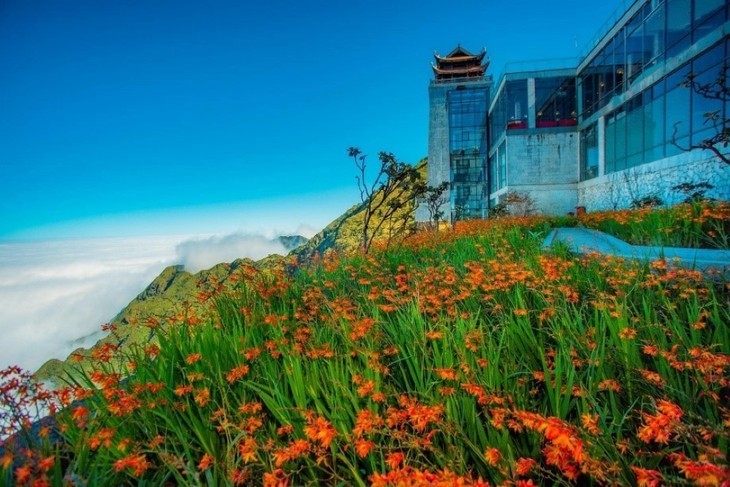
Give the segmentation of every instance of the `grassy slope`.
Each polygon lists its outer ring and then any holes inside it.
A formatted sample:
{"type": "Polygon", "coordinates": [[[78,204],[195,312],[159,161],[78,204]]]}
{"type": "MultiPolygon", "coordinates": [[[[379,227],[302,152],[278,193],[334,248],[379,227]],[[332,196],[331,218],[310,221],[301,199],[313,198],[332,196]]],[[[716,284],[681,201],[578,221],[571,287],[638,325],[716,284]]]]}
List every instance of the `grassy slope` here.
{"type": "MultiPolygon", "coordinates": [[[[73,365],[78,359],[88,368],[88,358],[97,350],[108,345],[127,347],[132,344],[154,342],[154,335],[149,329],[130,325],[158,322],[164,324],[181,313],[189,306],[196,312],[205,316],[208,311],[196,297],[198,292],[211,290],[212,282],[225,283],[230,274],[240,265],[244,263],[264,268],[273,268],[281,262],[281,256],[270,256],[256,263],[249,260],[237,261],[230,264],[221,264],[193,275],[176,266],[168,267],[136,298],[109,322],[117,329],[109,334],[90,349],[77,349],[67,360],[50,359],[34,374],[37,379],[57,382],[66,378],[68,372],[74,369],[73,365]]],[[[295,248],[290,255],[302,263],[306,263],[330,250],[351,252],[360,246],[364,205],[357,204],[331,223],[315,236],[295,248]]],[[[302,241],[301,237],[280,237],[285,239],[284,244],[288,247],[302,241]]],[[[426,173],[426,160],[422,159],[416,166],[425,179],[426,173]]],[[[390,230],[386,224],[379,235],[387,235],[390,230]]],[[[376,217],[372,224],[379,223],[376,217]]]]}

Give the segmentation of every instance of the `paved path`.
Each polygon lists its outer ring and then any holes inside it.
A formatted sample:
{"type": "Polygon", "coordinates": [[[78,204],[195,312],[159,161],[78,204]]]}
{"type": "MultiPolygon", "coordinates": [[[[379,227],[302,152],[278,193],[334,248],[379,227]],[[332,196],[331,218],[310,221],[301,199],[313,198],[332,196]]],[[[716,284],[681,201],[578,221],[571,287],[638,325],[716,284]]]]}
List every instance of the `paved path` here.
{"type": "Polygon", "coordinates": [[[730,251],[724,250],[718,250],[666,247],[642,246],[635,246],[600,231],[582,228],[555,228],[546,238],[543,244],[543,248],[547,248],[556,242],[561,242],[567,245],[572,252],[583,253],[596,252],[630,258],[651,261],[662,258],[669,259],[679,259],[681,264],[700,270],[714,269],[726,273],[730,273],[730,251]]]}

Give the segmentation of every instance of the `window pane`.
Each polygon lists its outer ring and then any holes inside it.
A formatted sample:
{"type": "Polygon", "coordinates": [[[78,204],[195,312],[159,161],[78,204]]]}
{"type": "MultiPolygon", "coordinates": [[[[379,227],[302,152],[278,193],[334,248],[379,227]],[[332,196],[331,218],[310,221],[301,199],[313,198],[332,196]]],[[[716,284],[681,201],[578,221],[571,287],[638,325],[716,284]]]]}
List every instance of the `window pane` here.
{"type": "Polygon", "coordinates": [[[666,141],[671,141],[676,128],[676,136],[681,138],[690,134],[691,127],[689,113],[690,115],[690,89],[680,85],[685,82],[689,73],[689,66],[685,66],[668,77],[666,85],[667,89],[666,100],[666,141]]]}
{"type": "Polygon", "coordinates": [[[606,173],[614,172],[616,169],[615,160],[616,156],[615,151],[615,141],[616,137],[615,132],[615,117],[609,117],[606,119],[605,136],[605,167],[606,173]]]}
{"type": "Polygon", "coordinates": [[[664,98],[655,99],[649,104],[644,107],[644,143],[645,149],[663,145],[664,141],[664,98]]]}
{"type": "Polygon", "coordinates": [[[693,34],[695,41],[705,36],[723,23],[725,19],[725,0],[695,0],[694,17],[694,32],[693,34]]]}
{"type": "Polygon", "coordinates": [[[664,37],[665,31],[664,25],[665,21],[665,13],[664,4],[658,8],[647,18],[645,26],[645,35],[644,44],[647,54],[648,61],[652,66],[660,59],[665,49],[664,37]]]}
{"type": "Polygon", "coordinates": [[[620,170],[625,168],[625,163],[627,143],[626,138],[626,113],[618,113],[616,119],[616,145],[615,149],[616,159],[616,169],[620,170]]]}
{"type": "Polygon", "coordinates": [[[597,143],[596,124],[592,124],[581,132],[581,180],[585,180],[593,178],[598,175],[598,150],[597,143]]]}
{"type": "Polygon", "coordinates": [[[673,0],[667,3],[667,47],[675,46],[673,52],[678,52],[689,45],[689,38],[691,22],[690,0],[673,0]]]}
{"type": "Polygon", "coordinates": [[[544,127],[568,124],[575,120],[575,79],[571,77],[554,77],[550,78],[535,78],[536,102],[536,119],[538,127],[544,127]]]}
{"type": "MultiPolygon", "coordinates": [[[[722,100],[717,99],[703,95],[694,90],[687,88],[691,92],[692,102],[692,112],[691,121],[693,133],[692,143],[696,144],[700,141],[709,138],[715,130],[713,120],[719,122],[723,112],[723,104],[722,100]]],[[[718,76],[722,66],[718,65],[714,69],[710,69],[694,78],[695,86],[706,87],[712,90],[719,89],[718,80],[718,76]]]]}
{"type": "Polygon", "coordinates": [[[627,76],[630,85],[643,71],[644,55],[643,38],[644,30],[643,25],[640,25],[632,32],[628,34],[626,42],[626,54],[627,76]]]}

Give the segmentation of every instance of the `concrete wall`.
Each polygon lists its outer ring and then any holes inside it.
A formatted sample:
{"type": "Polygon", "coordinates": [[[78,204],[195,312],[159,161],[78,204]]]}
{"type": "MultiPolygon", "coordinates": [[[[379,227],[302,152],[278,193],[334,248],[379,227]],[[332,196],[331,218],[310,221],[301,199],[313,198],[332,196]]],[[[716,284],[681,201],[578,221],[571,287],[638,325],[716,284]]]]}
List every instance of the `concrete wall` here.
{"type": "Polygon", "coordinates": [[[578,202],[576,187],[579,177],[578,159],[579,139],[577,132],[571,131],[551,131],[546,128],[538,131],[525,131],[521,134],[511,134],[506,138],[507,154],[507,186],[491,196],[498,198],[510,191],[526,193],[535,201],[536,213],[541,214],[561,215],[574,210],[578,202]]]}
{"type": "MultiPolygon", "coordinates": [[[[429,87],[429,138],[427,175],[428,185],[437,186],[445,181],[450,182],[449,128],[447,108],[447,92],[455,87],[453,85],[432,83],[429,87]]],[[[416,210],[416,222],[429,222],[429,214],[425,206],[419,205],[416,210]]],[[[450,206],[447,202],[442,209],[447,218],[451,214],[450,206]]],[[[448,190],[444,196],[446,201],[450,201],[450,193],[448,190]]]]}
{"type": "Polygon", "coordinates": [[[659,196],[667,206],[679,203],[684,199],[684,194],[671,190],[673,186],[680,184],[706,182],[715,187],[706,193],[708,197],[723,200],[730,200],[730,166],[721,162],[707,151],[695,150],[622,171],[601,176],[578,184],[577,189],[579,204],[586,207],[588,211],[595,211],[626,208],[630,206],[633,199],[652,195],[659,196]]]}

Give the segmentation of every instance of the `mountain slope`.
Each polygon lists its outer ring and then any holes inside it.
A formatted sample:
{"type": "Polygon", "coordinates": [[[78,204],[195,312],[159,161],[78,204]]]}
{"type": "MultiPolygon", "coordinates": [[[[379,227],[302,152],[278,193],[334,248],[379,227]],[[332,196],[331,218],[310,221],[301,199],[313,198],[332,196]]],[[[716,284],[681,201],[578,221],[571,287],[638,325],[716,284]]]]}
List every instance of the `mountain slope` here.
{"type": "MultiPolygon", "coordinates": [[[[137,297],[105,326],[111,332],[89,349],[78,348],[66,360],[50,359],[34,375],[38,380],[55,381],[70,378],[69,374],[80,365],[86,371],[91,357],[113,347],[128,347],[133,344],[155,344],[155,327],[184,318],[191,313],[198,317],[205,317],[210,311],[208,304],[201,299],[221,286],[227,286],[233,273],[243,265],[270,270],[293,264],[295,259],[298,265],[306,265],[316,257],[330,250],[349,252],[359,249],[361,239],[365,205],[359,202],[309,240],[300,236],[283,236],[278,238],[290,253],[287,257],[272,255],[256,262],[249,259],[241,259],[228,264],[219,264],[210,269],[193,274],[184,270],[182,266],[169,266],[137,297]]],[[[414,205],[408,201],[399,215],[410,227],[414,222],[414,205]]],[[[398,229],[385,224],[376,236],[386,238],[398,229]]],[[[422,159],[415,167],[424,179],[426,175],[426,159],[422,159]]],[[[377,225],[379,221],[375,216],[372,225],[377,225]]]]}
{"type": "MultiPolygon", "coordinates": [[[[68,378],[70,373],[79,362],[85,370],[89,358],[111,348],[129,346],[133,344],[146,344],[155,342],[155,328],[190,315],[204,317],[209,311],[204,298],[221,286],[226,286],[232,273],[242,266],[250,266],[262,269],[272,269],[284,264],[287,260],[284,256],[273,254],[257,262],[250,259],[238,259],[231,263],[221,263],[209,269],[192,274],[179,265],[170,266],[164,269],[149,285],[103,328],[110,332],[90,349],[78,348],[66,360],[50,359],[34,375],[38,380],[51,381],[68,378]]],[[[278,237],[287,250],[307,242],[306,238],[299,236],[278,237]]]]}

